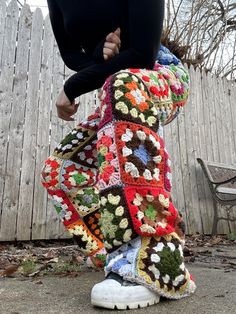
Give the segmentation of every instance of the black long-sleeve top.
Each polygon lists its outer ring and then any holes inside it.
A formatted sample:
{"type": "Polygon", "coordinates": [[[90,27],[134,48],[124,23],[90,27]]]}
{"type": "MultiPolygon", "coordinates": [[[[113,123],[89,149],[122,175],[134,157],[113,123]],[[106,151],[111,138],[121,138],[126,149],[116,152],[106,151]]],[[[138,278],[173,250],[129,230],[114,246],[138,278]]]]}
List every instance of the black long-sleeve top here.
{"type": "Polygon", "coordinates": [[[102,86],[108,76],[118,71],[129,67],[136,68],[145,68],[150,69],[153,67],[160,42],[163,21],[164,9],[164,0],[60,0],[48,0],[50,18],[54,34],[64,63],[71,69],[77,72],[68,79],[63,87],[66,94],[71,101],[78,96],[98,88],[102,86]],[[114,32],[119,26],[121,30],[121,48],[119,54],[106,61],[103,59],[103,48],[106,36],[111,32],[114,32]]]}

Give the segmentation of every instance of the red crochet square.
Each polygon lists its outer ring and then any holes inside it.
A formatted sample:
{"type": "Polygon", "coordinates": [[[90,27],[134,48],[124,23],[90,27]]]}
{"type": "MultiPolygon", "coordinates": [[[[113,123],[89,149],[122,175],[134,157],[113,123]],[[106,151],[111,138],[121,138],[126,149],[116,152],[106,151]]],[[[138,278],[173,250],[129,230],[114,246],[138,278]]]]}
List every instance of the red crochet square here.
{"type": "Polygon", "coordinates": [[[115,140],[114,123],[110,123],[105,126],[98,131],[97,150],[97,155],[99,168],[98,183],[98,187],[100,191],[107,188],[111,187],[115,185],[121,185],[119,165],[115,140]]]}
{"type": "Polygon", "coordinates": [[[115,129],[116,143],[118,154],[122,183],[130,185],[137,185],[163,187],[164,185],[164,148],[163,141],[156,133],[145,127],[131,122],[115,122],[115,129]]]}
{"type": "Polygon", "coordinates": [[[49,195],[51,196],[53,205],[54,205],[56,210],[59,215],[60,218],[64,225],[65,226],[67,226],[81,219],[80,215],[78,213],[70,201],[67,197],[65,192],[61,190],[55,190],[57,191],[49,190],[48,191],[49,195]]]}
{"type": "Polygon", "coordinates": [[[79,188],[87,186],[91,186],[95,184],[96,182],[97,173],[97,169],[93,168],[89,168],[85,166],[81,165],[70,160],[65,160],[61,169],[60,177],[60,181],[61,189],[66,192],[69,192],[77,190],[79,188]]]}
{"type": "Polygon", "coordinates": [[[177,211],[173,205],[170,201],[168,193],[161,188],[145,187],[139,187],[131,186],[124,188],[126,199],[135,230],[139,235],[146,236],[160,236],[168,234],[175,231],[175,221],[177,217],[177,211]]]}

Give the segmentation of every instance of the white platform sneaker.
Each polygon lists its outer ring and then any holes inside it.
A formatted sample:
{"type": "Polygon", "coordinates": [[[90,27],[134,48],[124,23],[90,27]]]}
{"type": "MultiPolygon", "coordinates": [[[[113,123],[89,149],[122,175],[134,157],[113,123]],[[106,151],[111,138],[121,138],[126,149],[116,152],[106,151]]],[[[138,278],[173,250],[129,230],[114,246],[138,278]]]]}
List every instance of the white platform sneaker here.
{"type": "Polygon", "coordinates": [[[160,297],[145,287],[141,285],[136,284],[126,281],[124,281],[122,277],[114,273],[110,273],[107,278],[103,281],[97,284],[92,288],[91,295],[91,301],[92,305],[104,308],[113,309],[117,309],[121,310],[142,308],[159,303],[160,297]]]}

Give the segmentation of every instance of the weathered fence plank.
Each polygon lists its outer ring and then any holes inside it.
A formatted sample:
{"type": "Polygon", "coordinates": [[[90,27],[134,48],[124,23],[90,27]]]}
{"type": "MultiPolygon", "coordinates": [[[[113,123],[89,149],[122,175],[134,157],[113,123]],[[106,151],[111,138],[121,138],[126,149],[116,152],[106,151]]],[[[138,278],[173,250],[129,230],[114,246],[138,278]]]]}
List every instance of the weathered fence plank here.
{"type": "MultiPolygon", "coordinates": [[[[188,202],[186,202],[186,196],[188,195],[186,189],[187,181],[186,183],[187,169],[187,157],[186,146],[185,125],[185,113],[183,110],[178,118],[177,122],[178,126],[178,132],[179,152],[179,164],[180,174],[182,181],[182,194],[183,192],[182,204],[178,205],[180,209],[182,209],[183,216],[186,224],[187,230],[189,230],[189,215],[188,202]]],[[[174,153],[175,155],[175,151],[172,151],[172,153],[170,157],[171,159],[174,153]]],[[[178,195],[176,195],[175,198],[178,198],[178,195]]]]}
{"type": "Polygon", "coordinates": [[[204,176],[202,170],[197,162],[197,158],[201,155],[203,159],[208,159],[207,150],[207,146],[210,145],[210,137],[208,140],[207,135],[209,128],[210,127],[206,124],[206,120],[208,116],[207,105],[207,101],[205,93],[204,94],[205,89],[202,74],[197,68],[195,78],[195,85],[197,98],[196,100],[195,107],[196,115],[192,117],[197,121],[196,126],[196,132],[192,139],[196,141],[196,149],[194,149],[195,155],[194,161],[194,165],[196,173],[197,186],[198,190],[198,199],[201,216],[203,229],[203,232],[207,233],[211,233],[211,220],[210,213],[208,209],[211,205],[212,201],[209,197],[209,189],[207,184],[204,180],[204,176]]]}
{"type": "Polygon", "coordinates": [[[28,84],[26,104],[25,117],[24,136],[22,160],[22,170],[20,188],[20,193],[18,214],[17,223],[17,238],[20,240],[25,240],[31,238],[31,231],[33,203],[35,174],[36,137],[38,125],[38,120],[39,90],[40,76],[41,56],[43,25],[43,18],[41,10],[37,9],[33,14],[31,40],[31,44],[29,66],[28,84]]]}
{"type": "MultiPolygon", "coordinates": [[[[232,148],[233,148],[232,141],[233,143],[232,130],[230,130],[230,126],[232,125],[231,119],[230,108],[230,98],[228,94],[228,90],[225,83],[225,80],[221,79],[219,79],[219,84],[220,88],[219,88],[222,98],[222,103],[219,109],[220,110],[221,118],[222,131],[223,141],[222,149],[225,151],[225,158],[224,162],[228,164],[232,164],[232,157],[235,153],[232,148]]],[[[227,224],[223,224],[228,226],[226,230],[228,234],[232,228],[231,229],[232,225],[231,222],[227,222],[227,224]]],[[[227,214],[225,210],[223,210],[223,214],[225,218],[227,214]]]]}
{"type": "MultiPolygon", "coordinates": [[[[194,116],[195,108],[198,98],[197,90],[195,88],[191,90],[189,101],[185,109],[185,140],[186,138],[185,144],[187,155],[185,174],[186,182],[184,178],[186,184],[185,188],[186,194],[185,194],[187,210],[188,210],[188,218],[189,222],[188,225],[190,233],[194,232],[194,229],[202,230],[202,226],[201,215],[199,206],[198,201],[198,194],[196,177],[195,166],[195,153],[193,147],[193,135],[192,130],[197,128],[197,120],[194,116]]],[[[192,82],[195,77],[193,74],[193,69],[191,66],[190,71],[192,82]]]]}
{"type": "Polygon", "coordinates": [[[5,32],[2,51],[1,73],[0,80],[0,145],[1,149],[0,168],[0,212],[1,216],[0,231],[0,239],[2,240],[6,238],[13,240],[15,236],[15,226],[13,226],[14,222],[9,221],[9,228],[6,235],[5,232],[5,224],[8,214],[11,218],[11,212],[16,210],[16,205],[13,200],[8,197],[8,195],[4,195],[6,176],[10,176],[14,179],[14,173],[18,169],[11,169],[10,173],[7,173],[6,165],[9,133],[12,105],[12,95],[14,72],[14,65],[16,46],[18,22],[19,10],[16,1],[12,1],[7,8],[7,16],[5,24],[5,32]],[[14,228],[12,231],[10,227],[14,228]]]}
{"type": "Polygon", "coordinates": [[[46,17],[44,24],[44,30],[43,45],[41,69],[41,78],[39,102],[38,123],[36,146],[36,167],[35,171],[34,194],[33,214],[32,225],[32,239],[45,239],[47,207],[47,196],[41,183],[40,176],[44,161],[46,160],[49,154],[49,140],[50,124],[51,102],[51,90],[52,82],[53,50],[54,42],[49,17],[46,17]]]}
{"type": "MultiPolygon", "coordinates": [[[[216,120],[216,126],[218,142],[219,158],[218,162],[226,163],[227,158],[226,156],[226,152],[225,141],[223,133],[223,124],[224,122],[222,118],[221,112],[221,108],[224,104],[223,105],[222,91],[219,78],[213,77],[215,93],[214,101],[214,105],[216,120]]],[[[227,234],[229,231],[228,224],[229,223],[222,220],[220,220],[218,224],[218,232],[221,233],[227,234]]],[[[218,207],[219,215],[221,216],[225,216],[225,209],[220,206],[218,207]]]]}
{"type": "MultiPolygon", "coordinates": [[[[230,164],[234,162],[233,159],[235,159],[236,152],[234,147],[234,143],[232,125],[233,121],[232,120],[231,111],[231,107],[230,103],[231,101],[231,97],[227,81],[223,79],[221,79],[221,86],[223,97],[223,105],[221,108],[222,121],[224,138],[226,151],[226,162],[230,164]]],[[[236,118],[235,116],[234,119],[236,118]]]]}
{"type": "Polygon", "coordinates": [[[7,9],[5,1],[0,1],[0,76],[1,74],[1,62],[3,61],[2,56],[3,45],[5,32],[5,24],[6,18],[5,20],[6,14],[6,9],[7,9]]]}
{"type": "MultiPolygon", "coordinates": [[[[57,111],[55,105],[58,93],[60,92],[63,87],[64,73],[64,65],[61,58],[55,40],[54,42],[54,48],[53,53],[54,57],[53,62],[53,77],[52,100],[51,122],[50,143],[50,154],[52,153],[58,143],[62,140],[63,136],[63,128],[66,123],[57,117],[57,111]]],[[[47,210],[46,225],[46,235],[45,233],[46,238],[56,238],[60,237],[59,229],[61,222],[58,217],[58,215],[52,204],[50,200],[48,200],[47,210]]]]}
{"type": "Polygon", "coordinates": [[[16,53],[16,64],[13,88],[12,113],[11,111],[10,125],[9,138],[7,154],[7,160],[4,192],[3,205],[7,210],[4,210],[2,217],[2,226],[1,231],[7,239],[14,239],[15,233],[18,204],[20,185],[20,176],[23,135],[25,109],[25,105],[27,81],[27,77],[29,53],[29,44],[31,28],[31,14],[29,6],[25,6],[21,12],[19,24],[18,43],[16,53]]]}
{"type": "Polygon", "coordinates": [[[171,124],[171,137],[169,140],[172,144],[172,153],[170,156],[171,161],[172,159],[173,171],[172,169],[173,175],[174,178],[175,176],[175,183],[173,182],[174,187],[173,192],[173,196],[177,203],[177,208],[183,217],[185,221],[187,221],[186,208],[185,209],[184,197],[183,182],[183,178],[181,168],[181,162],[180,145],[182,144],[179,137],[179,123],[178,123],[182,118],[183,120],[183,115],[180,113],[178,120],[174,121],[171,124]]]}
{"type": "MultiPolygon", "coordinates": [[[[1,149],[0,168],[0,241],[11,240],[49,239],[70,237],[66,231],[40,182],[40,174],[44,161],[68,132],[79,122],[93,112],[98,101],[96,96],[97,91],[80,96],[78,100],[81,104],[73,122],[65,122],[58,118],[55,103],[59,92],[63,87],[64,82],[73,72],[64,66],[52,32],[49,17],[44,21],[40,10],[36,11],[33,16],[26,5],[22,10],[20,16],[17,2],[13,0],[6,9],[5,2],[0,1],[0,142],[1,149]]],[[[211,161],[236,164],[236,108],[235,104],[236,94],[236,84],[190,68],[191,82],[191,91],[188,103],[177,119],[164,128],[164,136],[172,164],[173,184],[172,198],[173,202],[183,216],[187,226],[187,233],[203,232],[207,234],[211,232],[213,209],[213,204],[209,188],[196,159],[198,157],[211,161]]],[[[218,227],[218,233],[236,232],[236,222],[228,223],[220,220],[218,227]]],[[[220,215],[226,215],[225,209],[219,208],[220,215]]],[[[236,216],[233,210],[232,217],[236,216]]]]}
{"type": "Polygon", "coordinates": [[[230,97],[229,98],[230,102],[231,118],[232,123],[230,127],[230,135],[233,141],[233,155],[231,156],[233,165],[234,164],[236,164],[236,125],[236,107],[235,103],[236,97],[236,90],[235,83],[229,82],[227,83],[228,87],[228,93],[230,97]]]}
{"type": "MultiPolygon", "coordinates": [[[[201,172],[197,171],[196,164],[196,159],[200,150],[200,143],[203,139],[204,128],[203,123],[200,119],[201,115],[200,112],[202,108],[201,85],[200,77],[200,73],[191,68],[190,72],[191,76],[191,86],[195,86],[193,91],[191,87],[190,96],[192,98],[191,107],[191,113],[190,115],[191,125],[187,135],[191,137],[190,141],[188,145],[192,146],[191,150],[191,156],[188,161],[188,167],[191,167],[194,178],[190,181],[196,182],[195,191],[193,194],[193,198],[195,199],[198,204],[199,211],[200,217],[200,222],[204,231],[203,219],[205,206],[205,201],[204,188],[201,182],[202,176],[201,172]],[[190,144],[192,140],[192,145],[190,144]]],[[[197,206],[193,206],[193,210],[197,206]]],[[[191,215],[191,212],[188,214],[191,215]]]]}
{"type": "MultiPolygon", "coordinates": [[[[207,78],[206,73],[207,72],[203,71],[201,81],[202,99],[201,118],[204,122],[204,143],[200,143],[200,149],[197,155],[202,154],[202,159],[204,156],[206,160],[213,160],[212,142],[211,127],[210,129],[211,117],[212,113],[210,109],[209,103],[210,104],[209,92],[207,88],[207,78]],[[201,152],[203,148],[204,153],[201,152]],[[205,147],[202,146],[205,145],[205,147]]],[[[204,232],[208,234],[211,233],[212,228],[213,218],[212,212],[207,209],[212,208],[212,199],[207,181],[205,179],[202,169],[200,169],[200,166],[197,162],[196,167],[196,171],[199,177],[198,180],[198,186],[204,186],[204,194],[203,196],[205,200],[205,206],[204,210],[205,216],[203,220],[204,232]]]]}
{"type": "MultiPolygon", "coordinates": [[[[229,135],[228,135],[231,139],[232,150],[231,161],[232,164],[236,165],[236,108],[235,104],[236,94],[236,90],[235,83],[229,82],[225,81],[225,89],[227,90],[227,94],[226,101],[229,100],[229,112],[230,112],[229,116],[231,117],[229,127],[229,135]]],[[[235,232],[236,228],[236,221],[232,222],[230,222],[230,232],[235,232]]],[[[231,218],[236,218],[236,210],[232,210],[231,213],[231,218]]]]}

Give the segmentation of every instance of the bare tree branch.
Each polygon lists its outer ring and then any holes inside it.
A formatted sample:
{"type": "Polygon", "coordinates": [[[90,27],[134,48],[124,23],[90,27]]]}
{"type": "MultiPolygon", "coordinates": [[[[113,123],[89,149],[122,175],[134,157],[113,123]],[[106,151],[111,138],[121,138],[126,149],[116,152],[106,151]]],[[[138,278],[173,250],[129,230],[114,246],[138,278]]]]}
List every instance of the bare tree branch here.
{"type": "Polygon", "coordinates": [[[167,0],[167,19],[163,36],[164,43],[166,44],[184,61],[195,66],[206,67],[217,74],[236,80],[236,5],[235,0],[173,0],[167,0]]]}

